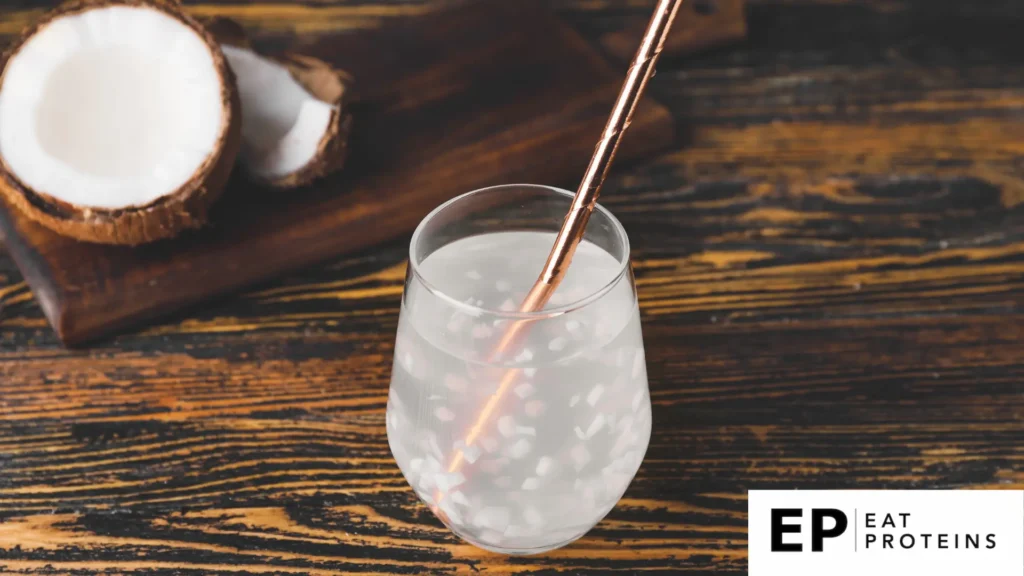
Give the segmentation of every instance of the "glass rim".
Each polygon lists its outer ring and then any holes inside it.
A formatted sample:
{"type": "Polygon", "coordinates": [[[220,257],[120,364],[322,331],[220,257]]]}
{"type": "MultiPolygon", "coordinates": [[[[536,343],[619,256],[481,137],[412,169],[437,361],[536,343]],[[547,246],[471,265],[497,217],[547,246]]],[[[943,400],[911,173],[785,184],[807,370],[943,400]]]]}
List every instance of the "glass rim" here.
{"type": "Polygon", "coordinates": [[[542,319],[555,317],[581,309],[599,300],[613,289],[626,275],[630,267],[630,254],[631,248],[628,236],[622,224],[609,210],[599,203],[595,203],[595,211],[600,213],[609,220],[615,233],[622,243],[623,253],[619,259],[619,268],[615,276],[600,288],[573,302],[535,312],[506,311],[473,305],[454,298],[432,284],[421,274],[415,253],[415,249],[426,226],[445,209],[475,196],[508,188],[518,188],[551,193],[562,196],[571,201],[576,195],[570,191],[552,186],[536,184],[504,184],[479,188],[459,195],[439,205],[426,215],[417,226],[410,240],[409,253],[409,266],[415,279],[431,294],[441,299],[456,308],[474,315],[484,314],[509,319],[542,319]]]}

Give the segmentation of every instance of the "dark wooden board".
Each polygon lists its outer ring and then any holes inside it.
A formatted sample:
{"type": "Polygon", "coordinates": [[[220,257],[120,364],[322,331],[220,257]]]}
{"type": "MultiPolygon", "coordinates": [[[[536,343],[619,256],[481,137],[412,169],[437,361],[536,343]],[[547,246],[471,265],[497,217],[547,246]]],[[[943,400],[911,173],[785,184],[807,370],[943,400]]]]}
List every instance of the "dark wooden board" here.
{"type": "MultiPolygon", "coordinates": [[[[746,0],[690,0],[681,7],[677,24],[673,26],[663,48],[663,57],[674,57],[722,46],[742,40],[747,34],[746,9],[746,0]]],[[[639,41],[646,29],[648,21],[643,15],[630,19],[622,28],[611,31],[601,37],[600,44],[609,54],[620,61],[629,62],[636,51],[639,41]]]]}
{"type": "MultiPolygon", "coordinates": [[[[584,169],[622,80],[577,34],[557,20],[539,1],[461,3],[420,18],[405,19],[366,33],[327,37],[305,50],[355,74],[360,102],[354,106],[355,126],[347,171],[302,190],[278,194],[257,189],[236,175],[207,228],[169,241],[137,248],[110,247],[80,243],[55,235],[8,209],[0,209],[0,223],[10,249],[56,332],[66,344],[76,344],[291,270],[408,233],[429,210],[450,197],[484,186],[514,182],[571,185],[584,169]]],[[[623,162],[665,147],[672,140],[673,128],[668,111],[648,99],[640,108],[619,157],[623,162]]]]}
{"type": "MultiPolygon", "coordinates": [[[[631,238],[654,407],[652,446],[623,500],[594,530],[571,546],[540,556],[509,558],[473,549],[448,532],[412,493],[390,456],[384,431],[384,412],[408,243],[405,237],[282,277],[258,288],[184,313],[167,323],[103,341],[84,351],[63,349],[11,259],[0,257],[0,572],[27,575],[229,576],[294,574],[649,575],[741,576],[747,573],[747,489],[1023,489],[1024,481],[1024,51],[1020,50],[1024,3],[944,0],[760,0],[748,4],[748,41],[693,57],[663,60],[649,89],[671,112],[686,147],[614,169],[601,200],[624,224],[631,238]]],[[[255,30],[262,45],[282,47],[424,9],[417,0],[319,0],[312,2],[213,0],[188,3],[204,15],[227,10],[255,30]]],[[[594,43],[649,14],[652,0],[558,0],[559,15],[594,43]]],[[[26,19],[44,0],[0,4],[0,27],[26,19]]]]}

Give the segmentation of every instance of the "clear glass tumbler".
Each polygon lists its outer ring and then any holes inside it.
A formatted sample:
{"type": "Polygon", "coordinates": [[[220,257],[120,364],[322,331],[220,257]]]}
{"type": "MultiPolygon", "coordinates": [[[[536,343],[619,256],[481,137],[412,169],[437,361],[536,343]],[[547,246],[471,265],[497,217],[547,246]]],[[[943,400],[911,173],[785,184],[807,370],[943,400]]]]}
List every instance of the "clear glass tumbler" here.
{"type": "Polygon", "coordinates": [[[622,225],[604,207],[597,206],[567,275],[543,311],[521,314],[517,309],[543,265],[573,196],[567,191],[542,186],[512,185],[474,191],[443,204],[424,219],[412,237],[408,270],[397,335],[386,422],[391,452],[414,491],[456,535],[481,548],[508,554],[538,553],[560,547],[584,535],[614,507],[638,470],[650,441],[651,411],[638,305],[629,258],[629,242],[622,225]],[[512,325],[519,325],[518,337],[501,344],[512,325]]]}

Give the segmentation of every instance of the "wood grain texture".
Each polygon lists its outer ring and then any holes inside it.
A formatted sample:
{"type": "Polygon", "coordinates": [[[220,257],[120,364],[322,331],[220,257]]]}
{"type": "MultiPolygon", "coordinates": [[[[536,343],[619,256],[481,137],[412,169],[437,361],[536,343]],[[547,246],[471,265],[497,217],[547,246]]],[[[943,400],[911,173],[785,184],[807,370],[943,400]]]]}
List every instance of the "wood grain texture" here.
{"type": "MultiPolygon", "coordinates": [[[[749,40],[740,47],[662,63],[651,88],[672,110],[686,145],[642,165],[615,170],[602,199],[622,221],[632,238],[654,406],[654,435],[644,465],[620,505],[586,538],[552,554],[512,560],[476,550],[455,539],[412,497],[388,453],[382,420],[407,244],[402,240],[303,272],[85,352],[63,351],[10,261],[0,259],[0,568],[13,573],[303,574],[382,573],[603,574],[746,573],[746,490],[753,488],[1024,488],[1024,317],[1024,58],[1017,41],[1024,10],[1010,3],[829,2],[752,2],[748,8],[749,40]]],[[[559,3],[562,16],[595,42],[652,3],[583,1],[559,3]]],[[[268,23],[263,42],[281,42],[286,34],[268,23]]],[[[304,11],[357,4],[303,3],[304,11]]]]}
{"type": "MultiPolygon", "coordinates": [[[[692,0],[681,7],[677,20],[663,46],[662,57],[684,56],[700,51],[740,41],[746,36],[746,0],[692,0]]],[[[612,56],[623,62],[631,62],[648,24],[648,18],[637,17],[621,29],[607,33],[600,40],[601,46],[612,56]]]]}
{"type": "MultiPolygon", "coordinates": [[[[570,184],[585,168],[622,82],[603,59],[537,0],[514,2],[448,2],[444,8],[418,18],[403,18],[375,30],[327,37],[304,50],[357,77],[349,158],[344,171],[287,193],[259,187],[237,171],[201,230],[189,230],[172,239],[136,247],[93,245],[60,236],[29,219],[12,205],[0,206],[0,226],[5,232],[7,246],[59,337],[68,345],[79,344],[306,266],[409,233],[432,208],[463,192],[506,182],[540,181],[570,184]],[[535,37],[517,33],[528,28],[535,37]]],[[[669,112],[650,99],[640,105],[619,155],[622,162],[665,149],[674,139],[669,112]]]]}

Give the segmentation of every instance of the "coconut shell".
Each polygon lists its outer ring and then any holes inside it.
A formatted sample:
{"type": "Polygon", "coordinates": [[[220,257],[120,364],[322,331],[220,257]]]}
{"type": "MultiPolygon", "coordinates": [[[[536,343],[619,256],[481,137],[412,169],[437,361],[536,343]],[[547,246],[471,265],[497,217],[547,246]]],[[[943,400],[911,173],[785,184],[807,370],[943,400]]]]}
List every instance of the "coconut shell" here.
{"type": "Polygon", "coordinates": [[[353,82],[352,77],[344,71],[336,70],[328,64],[315,58],[294,54],[289,54],[276,60],[287,68],[298,83],[316,98],[335,107],[326,130],[320,141],[314,158],[302,169],[282,177],[263,181],[267,185],[277,188],[293,188],[303,186],[344,168],[348,154],[348,142],[351,131],[352,117],[347,108],[353,82]]]}
{"type": "MultiPolygon", "coordinates": [[[[270,179],[252,175],[260,184],[275,188],[288,189],[307,185],[320,178],[341,170],[344,166],[348,156],[348,144],[353,118],[346,108],[351,98],[354,81],[351,75],[321,60],[308,56],[290,53],[279,57],[258,56],[275,62],[287,68],[295,80],[315,98],[334,107],[327,129],[320,141],[314,158],[300,170],[278,178],[270,179]]],[[[206,27],[221,44],[254,51],[243,27],[232,19],[224,17],[214,17],[203,20],[206,27]]]]}
{"type": "MultiPolygon", "coordinates": [[[[164,12],[188,26],[202,38],[209,49],[222,82],[221,98],[224,112],[218,140],[219,146],[198,168],[191,179],[174,192],[146,205],[115,209],[99,209],[76,206],[31,189],[23,184],[0,157],[0,194],[29,218],[56,232],[82,241],[109,244],[136,245],[173,237],[185,229],[200,227],[206,223],[210,206],[219,198],[230,176],[241,145],[241,106],[234,76],[215,38],[196,20],[184,12],[177,0],[72,0],[56,8],[22,33],[2,62],[5,70],[7,62],[31,36],[54,20],[93,9],[112,5],[150,8],[164,12]]],[[[0,87],[5,77],[0,73],[0,87]]]]}

